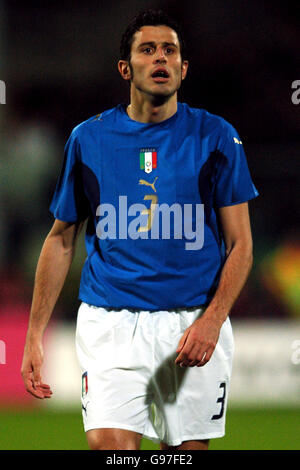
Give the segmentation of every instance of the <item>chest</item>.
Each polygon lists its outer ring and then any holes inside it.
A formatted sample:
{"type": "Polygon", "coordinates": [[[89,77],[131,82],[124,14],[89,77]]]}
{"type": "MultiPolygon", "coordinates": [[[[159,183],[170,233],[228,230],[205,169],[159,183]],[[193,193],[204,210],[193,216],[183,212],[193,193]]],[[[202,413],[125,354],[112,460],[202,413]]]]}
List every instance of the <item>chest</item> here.
{"type": "Polygon", "coordinates": [[[104,134],[91,145],[83,149],[82,157],[85,163],[92,171],[99,183],[101,203],[117,204],[120,196],[126,196],[129,205],[143,203],[145,197],[153,197],[157,203],[171,205],[175,203],[183,204],[199,202],[199,176],[201,168],[205,160],[205,152],[199,136],[195,133],[190,133],[183,135],[166,130],[158,135],[152,132],[121,135],[114,135],[104,134]]]}

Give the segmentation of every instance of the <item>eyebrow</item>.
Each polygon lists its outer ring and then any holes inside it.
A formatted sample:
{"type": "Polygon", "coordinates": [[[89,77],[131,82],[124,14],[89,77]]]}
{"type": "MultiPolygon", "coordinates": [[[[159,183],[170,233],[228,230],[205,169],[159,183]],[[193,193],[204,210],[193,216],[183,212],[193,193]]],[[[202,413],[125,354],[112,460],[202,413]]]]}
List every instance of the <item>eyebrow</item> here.
{"type": "MultiPolygon", "coordinates": [[[[147,41],[149,42],[145,42],[138,45],[137,48],[140,48],[146,46],[154,46],[155,48],[156,44],[156,43],[152,41],[147,41]]],[[[164,42],[163,45],[164,47],[168,46],[172,46],[178,49],[178,47],[175,43],[169,42],[164,42]]]]}

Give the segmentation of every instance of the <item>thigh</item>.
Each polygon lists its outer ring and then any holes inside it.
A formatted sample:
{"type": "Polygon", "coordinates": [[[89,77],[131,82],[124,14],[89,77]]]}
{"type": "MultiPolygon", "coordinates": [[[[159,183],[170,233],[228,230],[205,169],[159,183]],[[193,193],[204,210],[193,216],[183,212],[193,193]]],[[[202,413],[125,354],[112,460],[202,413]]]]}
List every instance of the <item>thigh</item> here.
{"type": "Polygon", "coordinates": [[[89,446],[91,450],[139,450],[141,442],[142,434],[141,434],[123,429],[111,428],[104,428],[100,429],[92,429],[86,432],[87,441],[89,446]]]}
{"type": "Polygon", "coordinates": [[[83,305],[78,313],[76,336],[76,346],[79,362],[82,372],[82,413],[85,431],[101,429],[120,429],[142,434],[149,419],[149,407],[146,394],[146,386],[151,373],[148,366],[151,362],[152,357],[151,348],[152,342],[144,339],[143,334],[144,329],[140,328],[140,315],[125,311],[109,312],[101,308],[93,308],[83,305]]]}
{"type": "MultiPolygon", "coordinates": [[[[173,364],[177,354],[170,354],[165,347],[167,343],[166,334],[164,339],[159,337],[156,343],[156,351],[162,351],[156,355],[161,360],[157,364],[156,372],[151,382],[155,399],[153,424],[161,442],[165,442],[170,446],[180,446],[183,442],[205,441],[211,438],[222,437],[225,432],[225,420],[228,394],[231,372],[233,349],[233,337],[229,320],[222,327],[218,344],[211,359],[204,367],[182,368],[173,364]]],[[[184,322],[184,315],[182,315],[180,328],[174,342],[174,351],[184,331],[191,321],[184,322]]]]}

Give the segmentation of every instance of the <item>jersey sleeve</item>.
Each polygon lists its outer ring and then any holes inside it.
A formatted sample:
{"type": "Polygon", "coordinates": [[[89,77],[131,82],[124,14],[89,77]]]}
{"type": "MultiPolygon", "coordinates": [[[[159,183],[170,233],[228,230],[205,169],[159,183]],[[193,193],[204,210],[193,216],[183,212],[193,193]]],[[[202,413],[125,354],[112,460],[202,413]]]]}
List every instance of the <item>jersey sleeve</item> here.
{"type": "Polygon", "coordinates": [[[73,222],[85,220],[88,215],[88,206],[83,185],[80,145],[77,134],[73,130],[64,148],[64,156],[62,168],[59,176],[55,190],[50,206],[50,210],[53,214],[55,218],[67,222],[73,222]]]}
{"type": "Polygon", "coordinates": [[[246,202],[258,196],[258,192],[251,178],[243,145],[237,132],[230,124],[225,121],[224,129],[218,143],[217,150],[218,157],[217,161],[215,177],[215,192],[214,196],[215,206],[219,208],[246,202]]]}

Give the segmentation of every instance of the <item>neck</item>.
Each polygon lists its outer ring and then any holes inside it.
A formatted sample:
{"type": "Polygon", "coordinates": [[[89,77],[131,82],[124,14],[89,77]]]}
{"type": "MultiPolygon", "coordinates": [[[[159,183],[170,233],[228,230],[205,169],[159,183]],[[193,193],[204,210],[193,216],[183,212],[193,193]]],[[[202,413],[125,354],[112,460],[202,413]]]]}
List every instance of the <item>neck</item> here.
{"type": "Polygon", "coordinates": [[[134,93],[131,93],[131,99],[130,104],[127,109],[127,112],[130,118],[136,121],[144,123],[158,123],[163,121],[173,116],[177,111],[177,93],[167,98],[159,98],[143,99],[143,97],[139,96],[134,93]]]}

